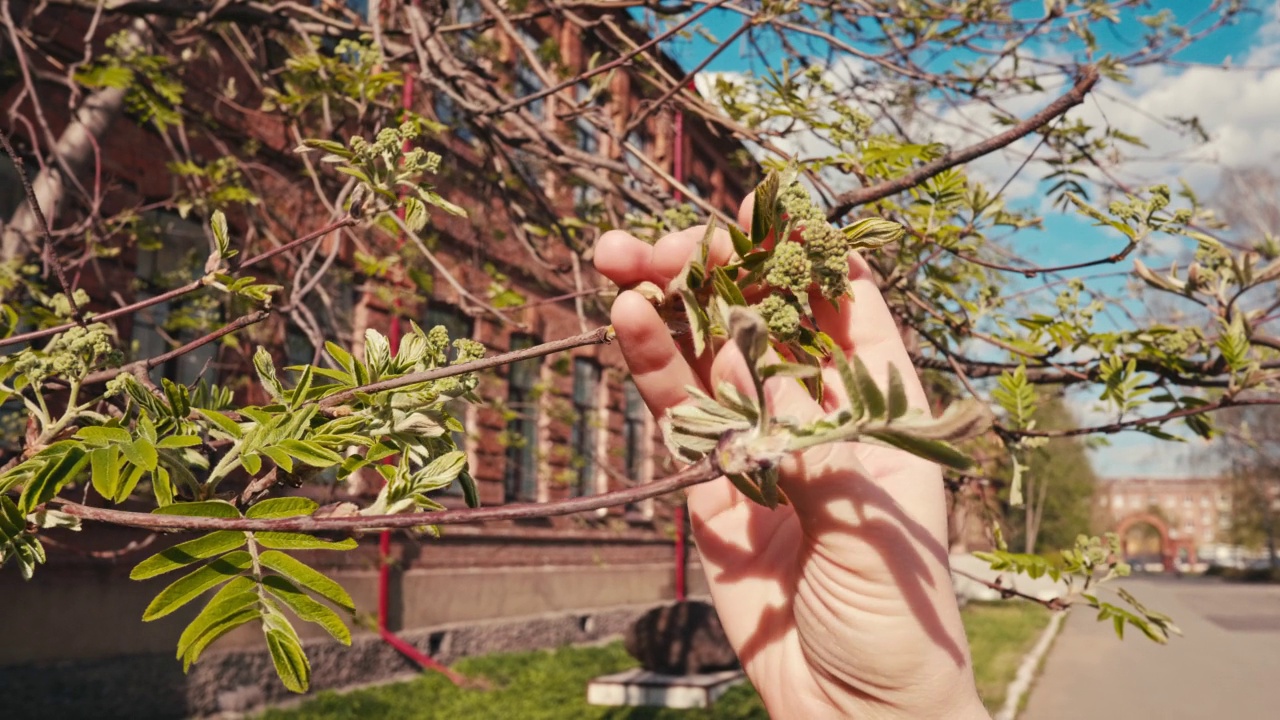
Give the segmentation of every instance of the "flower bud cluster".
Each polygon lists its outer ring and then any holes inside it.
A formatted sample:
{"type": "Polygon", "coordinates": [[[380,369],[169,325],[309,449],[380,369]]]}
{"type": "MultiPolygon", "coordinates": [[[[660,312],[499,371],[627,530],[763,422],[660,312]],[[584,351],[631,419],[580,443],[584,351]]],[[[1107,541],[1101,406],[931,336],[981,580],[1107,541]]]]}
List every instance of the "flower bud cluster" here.
{"type": "Polygon", "coordinates": [[[27,376],[35,381],[53,377],[72,378],[78,380],[105,360],[118,361],[117,352],[112,340],[112,331],[106,324],[94,323],[87,326],[75,326],[55,336],[44,349],[38,351],[30,349],[22,351],[15,360],[14,371],[27,376]]]}
{"type": "Polygon", "coordinates": [[[790,240],[778,243],[765,266],[767,282],[774,287],[786,289],[798,296],[806,292],[812,281],[813,265],[809,258],[804,245],[790,240]]]}
{"type": "Polygon", "coordinates": [[[765,321],[772,335],[781,340],[789,340],[794,338],[798,335],[801,324],[800,315],[797,307],[779,295],[774,294],[766,297],[760,302],[753,306],[765,321]]]}
{"type": "Polygon", "coordinates": [[[828,223],[824,214],[812,201],[806,189],[798,183],[792,183],[780,191],[778,198],[779,207],[785,218],[787,227],[799,232],[799,242],[787,239],[777,245],[773,255],[765,265],[766,279],[771,285],[791,291],[798,298],[802,298],[810,286],[816,284],[823,296],[833,299],[847,293],[848,253],[851,249],[844,235],[828,223]]]}

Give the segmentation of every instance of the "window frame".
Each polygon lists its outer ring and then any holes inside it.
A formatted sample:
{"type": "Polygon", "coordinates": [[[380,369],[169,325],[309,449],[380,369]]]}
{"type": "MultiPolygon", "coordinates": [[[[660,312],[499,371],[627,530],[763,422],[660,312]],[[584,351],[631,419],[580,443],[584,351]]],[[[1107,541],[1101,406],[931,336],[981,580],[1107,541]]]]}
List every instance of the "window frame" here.
{"type": "Polygon", "coordinates": [[[603,377],[602,366],[594,358],[579,356],[573,359],[573,390],[571,398],[574,414],[570,440],[575,466],[581,459],[581,465],[576,467],[576,480],[571,489],[571,496],[585,496],[597,493],[599,470],[600,390],[603,377]]]}
{"type": "MultiPolygon", "coordinates": [[[[536,390],[542,367],[541,358],[531,358],[510,363],[507,367],[507,409],[517,414],[507,421],[506,429],[509,439],[514,432],[525,441],[518,447],[509,442],[505,454],[503,485],[505,502],[526,501],[536,501],[539,489],[538,450],[540,415],[540,399],[536,390]],[[527,375],[530,379],[527,385],[515,381],[520,378],[527,375]]],[[[511,351],[529,348],[538,344],[537,338],[531,334],[512,334],[509,345],[511,351]]]]}

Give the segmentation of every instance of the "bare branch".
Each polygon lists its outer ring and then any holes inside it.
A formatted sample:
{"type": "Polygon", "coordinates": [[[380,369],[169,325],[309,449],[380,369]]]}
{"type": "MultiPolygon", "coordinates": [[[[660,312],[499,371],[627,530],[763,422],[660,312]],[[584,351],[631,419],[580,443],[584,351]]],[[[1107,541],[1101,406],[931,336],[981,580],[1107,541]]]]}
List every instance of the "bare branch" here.
{"type": "Polygon", "coordinates": [[[1082,102],[1100,78],[1097,69],[1092,66],[1085,66],[1080,77],[1069,91],[1039,112],[1002,133],[957,151],[951,152],[898,178],[874,185],[846,192],[837,197],[835,206],[828,214],[829,219],[837,221],[855,207],[879,200],[909,189],[942,172],[991,153],[1009,145],[1021,138],[1029,135],[1082,102]]]}
{"type": "Polygon", "coordinates": [[[342,532],[413,528],[431,525],[446,525],[553,517],[624,505],[667,494],[718,478],[722,473],[708,460],[703,460],[669,477],[646,484],[599,494],[546,503],[518,503],[486,508],[471,508],[409,514],[345,517],[316,517],[308,516],[274,519],[234,519],[151,514],[98,508],[58,499],[53,500],[68,514],[87,520],[160,531],[189,531],[238,530],[254,532],[286,531],[297,532],[342,532]]]}

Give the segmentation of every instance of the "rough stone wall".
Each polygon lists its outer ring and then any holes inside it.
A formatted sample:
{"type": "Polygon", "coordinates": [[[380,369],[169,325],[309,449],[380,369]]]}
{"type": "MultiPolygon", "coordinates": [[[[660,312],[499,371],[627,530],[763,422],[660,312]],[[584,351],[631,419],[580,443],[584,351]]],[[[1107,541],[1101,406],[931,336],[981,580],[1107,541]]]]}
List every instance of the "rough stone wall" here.
{"type": "MultiPolygon", "coordinates": [[[[0,674],[0,697],[5,697],[4,716],[16,720],[55,718],[62,720],[155,720],[243,713],[295,698],[278,683],[265,650],[210,651],[186,676],[169,652],[6,668],[0,674]]],[[[403,639],[447,664],[468,656],[491,653],[525,651],[598,641],[620,635],[630,623],[654,605],[647,604],[506,619],[487,623],[449,624],[400,633],[403,639]]],[[[320,641],[307,643],[306,648],[312,667],[312,693],[410,676],[419,669],[375,635],[363,634],[355,638],[350,648],[320,641]]]]}

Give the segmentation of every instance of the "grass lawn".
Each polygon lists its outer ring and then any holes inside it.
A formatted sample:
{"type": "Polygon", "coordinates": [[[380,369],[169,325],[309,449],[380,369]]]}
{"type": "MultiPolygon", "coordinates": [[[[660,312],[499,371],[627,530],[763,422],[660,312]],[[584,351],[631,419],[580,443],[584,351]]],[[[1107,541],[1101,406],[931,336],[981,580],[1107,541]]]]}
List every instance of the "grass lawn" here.
{"type": "MultiPolygon", "coordinates": [[[[652,708],[615,708],[590,706],[585,703],[585,686],[592,677],[624,670],[636,665],[619,642],[605,646],[564,648],[553,651],[494,655],[460,660],[453,668],[475,681],[476,687],[460,690],[438,675],[428,674],[412,681],[344,693],[327,691],[291,710],[272,710],[259,717],[263,720],[471,719],[518,718],[525,720],[699,720],[703,719],[766,720],[768,716],[753,689],[747,683],[731,689],[711,710],[667,710],[652,708]]],[[[1020,659],[1033,644],[1048,620],[1048,611],[1037,605],[1007,602],[990,604],[970,604],[964,611],[964,620],[974,656],[978,687],[989,709],[998,709],[1003,702],[1006,687],[1013,677],[1020,659]]]]}
{"type": "Polygon", "coordinates": [[[1050,618],[1050,611],[1038,604],[1022,601],[999,601],[990,603],[970,603],[963,609],[962,616],[972,655],[978,691],[987,709],[994,712],[1003,706],[1007,686],[1012,681],[1023,657],[1033,647],[1050,618]]]}

